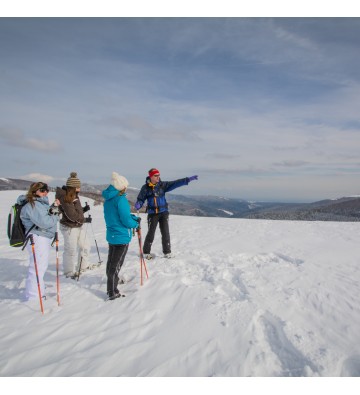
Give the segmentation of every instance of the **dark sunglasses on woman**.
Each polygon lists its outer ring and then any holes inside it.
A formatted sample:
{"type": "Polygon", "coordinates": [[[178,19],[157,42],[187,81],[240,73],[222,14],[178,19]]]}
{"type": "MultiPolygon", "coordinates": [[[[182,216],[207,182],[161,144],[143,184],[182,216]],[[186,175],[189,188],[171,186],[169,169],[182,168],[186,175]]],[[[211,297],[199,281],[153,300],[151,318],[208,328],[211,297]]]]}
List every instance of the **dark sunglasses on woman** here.
{"type": "Polygon", "coordinates": [[[43,193],[45,192],[49,192],[49,189],[47,184],[43,184],[41,188],[39,188],[39,191],[43,193]]]}

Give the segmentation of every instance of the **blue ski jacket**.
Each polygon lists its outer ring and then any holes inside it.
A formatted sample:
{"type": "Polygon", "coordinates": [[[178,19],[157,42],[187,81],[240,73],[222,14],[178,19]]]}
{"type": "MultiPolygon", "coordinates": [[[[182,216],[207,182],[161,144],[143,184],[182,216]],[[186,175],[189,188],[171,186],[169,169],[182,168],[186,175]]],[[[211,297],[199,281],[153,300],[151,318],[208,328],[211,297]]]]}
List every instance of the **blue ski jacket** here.
{"type": "MultiPolygon", "coordinates": [[[[59,215],[51,215],[49,212],[50,207],[48,197],[44,196],[45,197],[37,197],[34,203],[35,203],[34,207],[29,203],[24,206],[21,211],[20,217],[27,233],[34,224],[35,226],[31,231],[31,233],[51,239],[54,238],[57,227],[57,223],[59,220],[59,215]]],[[[24,204],[27,200],[25,195],[20,195],[17,200],[17,204],[24,204]]]]}
{"type": "Polygon", "coordinates": [[[110,185],[108,188],[101,192],[105,200],[104,205],[104,216],[107,230],[106,235],[106,239],[109,244],[117,245],[120,244],[129,244],[132,238],[132,229],[138,229],[139,224],[135,215],[130,213],[130,205],[127,199],[127,194],[121,194],[114,186],[110,185]]]}
{"type": "Polygon", "coordinates": [[[161,178],[156,185],[152,184],[149,176],[146,179],[146,184],[142,186],[139,195],[138,193],[137,201],[142,207],[147,199],[147,206],[148,214],[156,214],[168,211],[168,206],[165,195],[166,192],[169,192],[175,189],[189,184],[189,177],[172,181],[161,181],[161,178]]]}

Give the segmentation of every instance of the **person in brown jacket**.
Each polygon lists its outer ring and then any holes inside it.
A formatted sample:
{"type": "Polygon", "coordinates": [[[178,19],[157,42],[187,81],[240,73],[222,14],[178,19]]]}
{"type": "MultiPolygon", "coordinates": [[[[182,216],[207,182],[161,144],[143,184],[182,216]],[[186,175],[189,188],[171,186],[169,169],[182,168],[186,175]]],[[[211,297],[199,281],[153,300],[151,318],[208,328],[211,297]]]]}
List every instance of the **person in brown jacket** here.
{"type": "Polygon", "coordinates": [[[60,202],[60,210],[62,214],[62,218],[60,221],[60,229],[62,233],[64,241],[63,263],[64,273],[66,277],[76,278],[81,265],[81,271],[91,267],[89,260],[90,248],[89,237],[83,224],[91,222],[91,217],[85,218],[84,213],[91,209],[87,204],[82,208],[79,196],[81,185],[76,172],[71,172],[70,176],[67,180],[66,185],[61,188],[58,187],[56,191],[56,197],[60,202]]]}

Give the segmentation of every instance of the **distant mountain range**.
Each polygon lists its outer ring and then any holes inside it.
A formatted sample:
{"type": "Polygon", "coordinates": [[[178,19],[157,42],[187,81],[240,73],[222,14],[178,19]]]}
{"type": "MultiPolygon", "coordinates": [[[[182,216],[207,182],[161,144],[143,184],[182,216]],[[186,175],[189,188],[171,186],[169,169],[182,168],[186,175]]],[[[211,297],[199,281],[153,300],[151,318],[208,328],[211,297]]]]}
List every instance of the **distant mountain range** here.
{"type": "MultiPolygon", "coordinates": [[[[232,199],[215,196],[197,196],[183,195],[168,193],[167,197],[170,213],[178,215],[212,217],[240,218],[257,219],[286,220],[323,221],[331,221],[354,222],[360,221],[360,196],[345,197],[334,200],[329,199],[307,204],[301,203],[289,203],[251,202],[241,199],[232,199]]],[[[101,193],[103,189],[107,188],[108,184],[102,185],[94,185],[82,183],[81,195],[95,200],[96,204],[102,204],[103,200],[101,193]]],[[[26,190],[30,187],[31,181],[7,178],[0,178],[0,190],[26,190]]],[[[140,189],[128,188],[127,195],[132,209],[140,189]]],[[[56,190],[53,186],[52,191],[56,190]]],[[[140,212],[144,212],[143,208],[140,212]]]]}

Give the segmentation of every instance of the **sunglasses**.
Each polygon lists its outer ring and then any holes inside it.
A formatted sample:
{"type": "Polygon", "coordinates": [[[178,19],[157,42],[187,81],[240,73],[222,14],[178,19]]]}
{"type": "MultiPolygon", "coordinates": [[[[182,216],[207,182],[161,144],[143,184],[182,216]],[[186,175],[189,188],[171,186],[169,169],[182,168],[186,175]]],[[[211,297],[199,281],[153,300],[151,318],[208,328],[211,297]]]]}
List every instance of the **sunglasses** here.
{"type": "Polygon", "coordinates": [[[40,183],[40,188],[38,190],[43,193],[48,192],[49,192],[49,188],[47,184],[45,183],[40,183]]]}

